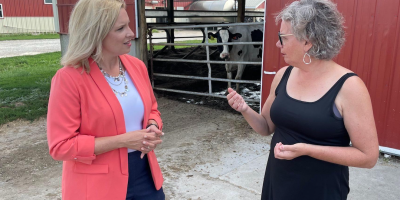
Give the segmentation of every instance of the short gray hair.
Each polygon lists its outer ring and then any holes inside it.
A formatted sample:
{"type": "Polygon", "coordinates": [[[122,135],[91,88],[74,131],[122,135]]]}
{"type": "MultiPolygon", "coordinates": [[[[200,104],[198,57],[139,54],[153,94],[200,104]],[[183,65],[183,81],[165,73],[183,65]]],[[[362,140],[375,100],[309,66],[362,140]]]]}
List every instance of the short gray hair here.
{"type": "Polygon", "coordinates": [[[281,11],[276,17],[276,23],[282,20],[285,21],[290,22],[294,36],[299,40],[305,40],[310,41],[313,45],[308,52],[310,55],[318,59],[330,60],[336,56],[340,51],[345,41],[345,34],[343,25],[344,19],[337,9],[335,4],[328,0],[300,0],[292,3],[281,11]]]}

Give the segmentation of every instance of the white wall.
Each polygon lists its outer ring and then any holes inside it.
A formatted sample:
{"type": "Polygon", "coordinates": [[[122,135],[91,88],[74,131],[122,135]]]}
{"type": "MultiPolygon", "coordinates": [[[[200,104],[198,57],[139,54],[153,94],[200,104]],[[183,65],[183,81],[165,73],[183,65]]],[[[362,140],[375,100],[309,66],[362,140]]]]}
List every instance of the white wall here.
{"type": "Polygon", "coordinates": [[[54,17],[5,17],[4,19],[0,19],[0,33],[37,33],[35,32],[47,33],[49,32],[54,33],[55,31],[54,21],[54,17]]]}

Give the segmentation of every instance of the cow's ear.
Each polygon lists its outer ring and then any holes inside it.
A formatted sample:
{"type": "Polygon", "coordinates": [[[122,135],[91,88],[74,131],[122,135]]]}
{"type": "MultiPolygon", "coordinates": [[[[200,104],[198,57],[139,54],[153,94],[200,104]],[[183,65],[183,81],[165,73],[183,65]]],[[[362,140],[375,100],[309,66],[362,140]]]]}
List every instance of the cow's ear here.
{"type": "Polygon", "coordinates": [[[214,34],[211,32],[208,33],[208,38],[212,40],[216,39],[214,38],[217,37],[216,34],[214,34]]]}
{"type": "Polygon", "coordinates": [[[232,39],[235,40],[237,40],[242,37],[242,34],[238,33],[236,33],[232,35],[232,39]]]}

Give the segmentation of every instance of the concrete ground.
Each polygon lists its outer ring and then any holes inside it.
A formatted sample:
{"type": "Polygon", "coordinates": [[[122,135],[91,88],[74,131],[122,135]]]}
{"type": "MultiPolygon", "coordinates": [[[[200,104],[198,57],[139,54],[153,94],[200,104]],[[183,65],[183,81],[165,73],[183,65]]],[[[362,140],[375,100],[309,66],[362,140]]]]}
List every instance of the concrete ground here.
{"type": "MultiPolygon", "coordinates": [[[[158,147],[156,153],[165,178],[164,189],[167,199],[174,200],[191,199],[216,200],[247,200],[260,199],[263,178],[269,151],[269,144],[271,137],[262,137],[253,132],[244,120],[242,116],[229,111],[201,105],[196,105],[161,97],[158,101],[164,124],[164,131],[163,144],[158,147]]],[[[52,160],[48,153],[46,137],[46,126],[45,119],[41,119],[34,122],[16,121],[0,127],[0,196],[2,200],[24,199],[41,200],[48,200],[60,199],[62,162],[52,160]]],[[[350,168],[350,193],[348,199],[353,200],[375,200],[380,199],[395,200],[400,198],[400,163],[399,158],[380,158],[376,166],[372,169],[350,168]]]]}

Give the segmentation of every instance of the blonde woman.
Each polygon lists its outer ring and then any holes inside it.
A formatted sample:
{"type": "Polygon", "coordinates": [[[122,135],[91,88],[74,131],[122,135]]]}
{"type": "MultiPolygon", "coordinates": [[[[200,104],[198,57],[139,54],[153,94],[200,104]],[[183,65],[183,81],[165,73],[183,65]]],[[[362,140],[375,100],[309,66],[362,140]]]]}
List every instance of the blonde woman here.
{"type": "Polygon", "coordinates": [[[255,131],[262,135],[269,135],[274,133],[271,143],[271,149],[265,174],[261,200],[345,200],[350,190],[349,185],[349,170],[348,166],[366,168],[372,168],[377,162],[379,150],[376,130],[370,97],[366,87],[361,79],[354,73],[336,63],[332,60],[339,52],[344,42],[343,17],[338,11],[335,4],[328,0],[300,0],[292,3],[280,12],[275,21],[281,22],[276,45],[288,66],[284,67],[278,71],[271,85],[271,90],[260,115],[248,107],[241,96],[231,89],[227,98],[230,105],[242,114],[255,131]]]}
{"type": "Polygon", "coordinates": [[[69,25],[69,43],[68,50],[62,60],[63,68],[58,71],[52,80],[47,119],[47,131],[50,154],[54,159],[63,161],[62,185],[62,200],[129,200],[134,199],[147,200],[160,200],[165,199],[162,188],[163,178],[153,150],[161,143],[162,123],[155,98],[148,77],[147,70],[143,62],[126,54],[130,51],[131,41],[135,36],[128,25],[129,21],[124,0],[80,0],[75,6],[71,14],[69,25]]]}

